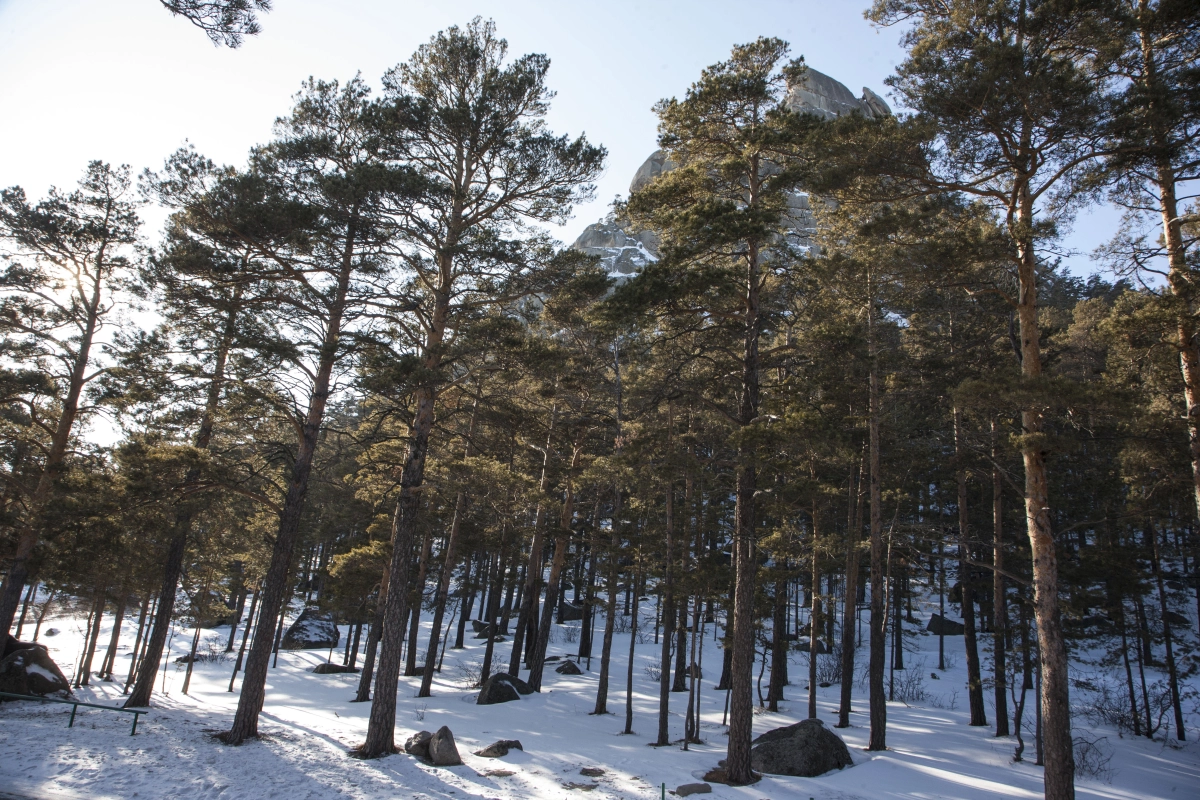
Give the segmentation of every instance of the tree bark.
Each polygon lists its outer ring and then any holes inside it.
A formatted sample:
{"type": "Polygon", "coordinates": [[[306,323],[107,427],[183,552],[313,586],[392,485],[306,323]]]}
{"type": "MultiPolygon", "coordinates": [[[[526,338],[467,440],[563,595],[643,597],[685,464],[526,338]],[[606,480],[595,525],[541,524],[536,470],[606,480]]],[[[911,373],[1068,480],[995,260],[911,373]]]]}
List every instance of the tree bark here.
{"type": "Polygon", "coordinates": [[[883,685],[883,676],[885,664],[885,640],[886,608],[884,604],[884,557],[882,535],[880,439],[880,407],[877,360],[877,348],[874,335],[874,306],[868,307],[868,345],[870,364],[869,382],[868,423],[870,572],[871,594],[869,648],[869,706],[870,728],[868,751],[886,750],[886,703],[883,685]]]}
{"type": "MultiPolygon", "coordinates": [[[[669,479],[665,488],[665,515],[664,536],[665,557],[662,602],[662,617],[664,625],[660,658],[659,703],[658,726],[656,746],[670,745],[668,724],[671,684],[671,649],[675,623],[674,596],[673,542],[674,532],[674,484],[669,479]]],[[[670,430],[671,421],[668,417],[668,449],[671,441],[670,430]]]]}
{"type": "MultiPolygon", "coordinates": [[[[1028,407],[1021,412],[1023,434],[1021,448],[1025,472],[1025,512],[1032,557],[1035,619],[1037,626],[1041,683],[1040,708],[1043,724],[1042,742],[1045,759],[1045,793],[1047,800],[1074,800],[1074,759],[1070,715],[1068,661],[1059,608],[1057,554],[1051,525],[1043,432],[1043,411],[1028,407]]],[[[1024,381],[1033,382],[1040,378],[1042,371],[1037,313],[1037,259],[1032,240],[1034,226],[1033,199],[1026,183],[1019,190],[1018,229],[1018,265],[1019,293],[1018,315],[1021,343],[1021,370],[1024,381]]]]}
{"type": "Polygon", "coordinates": [[[958,519],[959,580],[962,591],[962,612],[968,679],[968,695],[971,726],[987,726],[977,640],[972,569],[968,563],[971,555],[971,543],[969,535],[967,479],[961,410],[956,408],[952,411],[956,457],[956,472],[958,519]]]}
{"type": "Polygon", "coordinates": [[[851,473],[848,515],[846,575],[845,595],[843,607],[842,652],[840,687],[839,720],[835,727],[849,728],[854,674],[855,650],[855,621],[857,614],[857,606],[859,571],[859,541],[861,533],[862,487],[862,468],[860,463],[857,478],[851,473]]]}
{"type": "Polygon", "coordinates": [[[1001,475],[999,470],[996,423],[994,419],[991,423],[991,436],[993,537],[993,634],[994,690],[996,721],[996,736],[1009,736],[1007,701],[1006,640],[1008,629],[1008,613],[1006,599],[1006,589],[1003,576],[1004,560],[1002,489],[1001,475]]]}

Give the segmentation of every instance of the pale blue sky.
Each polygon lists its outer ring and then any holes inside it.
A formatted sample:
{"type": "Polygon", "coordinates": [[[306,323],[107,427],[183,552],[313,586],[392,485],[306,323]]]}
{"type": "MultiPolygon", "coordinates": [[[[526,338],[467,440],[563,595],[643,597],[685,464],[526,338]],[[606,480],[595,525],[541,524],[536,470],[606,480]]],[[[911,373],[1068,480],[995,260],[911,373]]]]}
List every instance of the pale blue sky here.
{"type": "MultiPolygon", "coordinates": [[[[380,76],[440,29],[478,15],[494,18],[512,53],[545,52],[553,60],[548,82],[557,93],[550,121],[555,132],[586,135],[609,148],[610,159],[595,196],[558,235],[570,243],[583,227],[603,216],[613,196],[625,193],[635,170],[654,148],[655,118],[650,109],[657,99],[683,93],[703,67],[726,57],[731,46],[766,34],[783,38],[815,68],[839,80],[858,96],[865,85],[888,97],[884,80],[902,56],[896,30],[876,30],[862,18],[868,0],[784,0],[551,2],[547,0],[440,0],[434,3],[409,0],[275,0],[276,10],[262,18],[263,32],[236,51],[214,47],[198,29],[166,12],[156,0],[0,0],[0,186],[23,185],[32,196],[40,196],[48,185],[71,186],[92,158],[155,168],[186,139],[218,162],[241,163],[249,146],[268,139],[273,118],[287,112],[290,97],[306,76],[345,79],[360,71],[376,87],[380,76]]],[[[1108,213],[1081,220],[1069,244],[1086,252],[1110,235],[1116,219],[1108,213]]],[[[1083,256],[1072,264],[1081,275],[1093,271],[1083,256]]]]}

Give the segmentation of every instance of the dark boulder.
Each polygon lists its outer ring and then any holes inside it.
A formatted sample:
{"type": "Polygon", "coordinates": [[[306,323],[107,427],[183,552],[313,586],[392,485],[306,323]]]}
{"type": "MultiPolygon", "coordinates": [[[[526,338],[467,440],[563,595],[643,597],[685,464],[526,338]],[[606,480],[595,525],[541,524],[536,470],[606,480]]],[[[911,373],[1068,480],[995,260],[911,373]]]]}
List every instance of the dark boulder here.
{"type": "Polygon", "coordinates": [[[489,632],[492,628],[492,624],[490,623],[479,620],[471,620],[470,622],[473,632],[477,634],[489,632]]]}
{"type": "Polygon", "coordinates": [[[456,766],[463,764],[452,733],[447,726],[443,726],[430,737],[428,744],[429,758],[435,766],[456,766]]]}
{"type": "Polygon", "coordinates": [[[23,642],[18,640],[9,633],[4,633],[4,645],[0,652],[0,660],[1,660],[18,651],[36,648],[41,648],[45,649],[43,645],[31,642],[23,642]]]}
{"type": "Polygon", "coordinates": [[[281,648],[289,650],[312,649],[326,649],[334,647],[339,643],[340,633],[331,614],[323,613],[314,608],[306,608],[292,625],[288,628],[281,641],[281,648]]]}
{"type": "Polygon", "coordinates": [[[509,675],[508,677],[513,685],[521,695],[529,695],[534,693],[533,688],[528,683],[516,676],[509,675]]]}
{"type": "Polygon", "coordinates": [[[509,702],[521,699],[514,677],[505,673],[495,673],[481,687],[476,704],[485,705],[509,702]]]}
{"type": "Polygon", "coordinates": [[[0,691],[18,694],[44,696],[55,693],[70,694],[70,684],[43,646],[35,645],[30,647],[16,650],[0,661],[0,691]]]}
{"type": "Polygon", "coordinates": [[[315,666],[312,671],[315,674],[335,674],[352,673],[356,674],[360,672],[360,668],[326,662],[315,666]]]}
{"type": "Polygon", "coordinates": [[[499,758],[507,755],[510,750],[515,749],[523,751],[523,746],[519,740],[500,740],[480,750],[474,752],[475,755],[488,758],[499,758]]]}
{"type": "Polygon", "coordinates": [[[954,636],[963,635],[964,631],[964,627],[962,623],[951,620],[939,614],[935,613],[931,615],[926,627],[927,631],[936,635],[949,636],[954,636]]]}
{"type": "Polygon", "coordinates": [[[762,773],[806,777],[816,777],[832,770],[844,768],[853,764],[849,751],[843,741],[818,719],[808,719],[796,724],[768,731],[755,739],[751,752],[751,765],[754,770],[762,773]]]}
{"type": "Polygon", "coordinates": [[[1168,610],[1163,616],[1164,620],[1173,626],[1190,627],[1191,621],[1185,616],[1173,611],[1168,610]]]}
{"type": "Polygon", "coordinates": [[[574,621],[581,621],[583,617],[583,606],[565,602],[561,602],[558,607],[558,616],[557,623],[562,623],[574,621]]]}
{"type": "Polygon", "coordinates": [[[694,794],[705,794],[712,793],[712,787],[707,783],[690,783],[681,785],[674,791],[675,796],[685,797],[694,794]]]}
{"type": "Polygon", "coordinates": [[[404,751],[424,761],[430,761],[429,743],[433,735],[430,731],[420,731],[407,739],[404,745],[404,751]]]}
{"type": "Polygon", "coordinates": [[[574,661],[566,660],[561,663],[556,667],[555,672],[559,674],[568,675],[581,675],[583,672],[574,661]]]}

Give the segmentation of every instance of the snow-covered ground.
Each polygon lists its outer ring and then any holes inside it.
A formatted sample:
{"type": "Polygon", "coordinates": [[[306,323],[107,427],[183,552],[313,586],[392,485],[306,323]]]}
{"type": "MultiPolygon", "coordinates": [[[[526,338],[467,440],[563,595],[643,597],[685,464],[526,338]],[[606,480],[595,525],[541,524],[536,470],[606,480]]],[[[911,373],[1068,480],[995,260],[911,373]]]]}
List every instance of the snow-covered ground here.
{"type": "MultiPolygon", "coordinates": [[[[260,740],[236,748],[218,744],[209,734],[228,727],[238,695],[226,692],[233,661],[196,664],[189,695],[180,694],[185,666],[170,663],[164,693],[156,691],[153,708],[130,737],[128,715],[81,708],[74,727],[67,728],[70,706],[16,702],[0,705],[0,792],[39,798],[282,798],[286,800],[408,798],[448,800],[542,798],[658,798],[662,789],[697,781],[723,757],[726,743],[722,721],[724,694],[713,689],[721,658],[709,625],[705,645],[702,699],[704,745],[654,748],[658,689],[645,668],[657,662],[660,649],[650,637],[636,648],[633,736],[623,736],[628,634],[616,635],[608,716],[592,717],[599,660],[582,676],[561,676],[548,664],[542,693],[503,705],[475,706],[475,692],[463,686],[460,666],[481,660],[485,642],[469,639],[465,650],[446,650],[444,671],[435,678],[433,698],[415,699],[419,678],[401,678],[397,741],[421,729],[452,728],[465,764],[450,768],[430,767],[405,754],[364,762],[346,753],[365,737],[369,704],[351,704],[358,675],[313,675],[311,667],[324,661],[329,651],[280,652],[278,667],[270,670],[260,740]],[[471,753],[499,739],[519,739],[525,748],[500,759],[480,758],[471,753]],[[606,770],[598,779],[579,774],[585,766],[606,770]]],[[[922,675],[927,698],[915,704],[888,703],[888,752],[867,753],[866,688],[856,685],[852,728],[837,731],[851,749],[855,766],[815,779],[768,776],[753,786],[735,788],[714,784],[712,797],[745,799],[1040,798],[1041,770],[1032,763],[1032,735],[1026,736],[1026,762],[1012,763],[1014,738],[995,739],[990,728],[969,728],[961,636],[945,639],[954,663],[935,680],[937,637],[917,634],[907,658],[910,673],[922,675]]],[[[1200,797],[1200,751],[1194,726],[1185,745],[1118,736],[1114,730],[1091,730],[1080,716],[1075,730],[1104,738],[1099,745],[1110,758],[1105,776],[1078,780],[1077,795],[1081,800],[1200,797]]],[[[83,618],[66,614],[45,621],[41,640],[69,677],[83,641],[83,618]]],[[[794,652],[789,670],[792,680],[781,713],[757,713],[755,734],[805,718],[807,655],[794,652]]],[[[122,682],[94,682],[76,693],[83,701],[120,705],[122,682]]],[[[836,719],[838,686],[819,690],[819,715],[830,726],[836,719]]],[[[671,738],[682,738],[686,694],[672,694],[671,738]]],[[[126,623],[116,674],[125,677],[137,621],[126,623]]],[[[201,651],[224,648],[228,627],[204,632],[201,651]]],[[[550,655],[574,654],[562,626],[555,626],[558,641],[549,646],[550,655]]],[[[182,628],[173,636],[172,661],[190,644],[191,632],[182,628]]],[[[497,645],[496,669],[507,663],[510,644],[497,645]]],[[[644,603],[643,614],[653,625],[653,603],[644,603]]],[[[99,641],[109,642],[108,617],[99,641]]]]}

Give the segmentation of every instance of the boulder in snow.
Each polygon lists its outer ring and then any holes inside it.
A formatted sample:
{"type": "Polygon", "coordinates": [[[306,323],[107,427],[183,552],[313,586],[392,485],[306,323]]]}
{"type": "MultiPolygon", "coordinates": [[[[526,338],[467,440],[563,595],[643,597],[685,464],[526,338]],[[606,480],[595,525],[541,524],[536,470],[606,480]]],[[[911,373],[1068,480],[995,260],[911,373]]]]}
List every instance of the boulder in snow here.
{"type": "Polygon", "coordinates": [[[512,676],[505,673],[495,673],[481,687],[477,700],[477,704],[484,705],[510,702],[520,699],[520,694],[512,676]]]}
{"type": "Polygon", "coordinates": [[[555,672],[559,674],[570,675],[580,675],[584,673],[573,661],[568,660],[564,661],[556,667],[555,672]]]}
{"type": "Polygon", "coordinates": [[[673,793],[677,796],[684,797],[694,794],[703,794],[712,793],[712,788],[710,784],[706,783],[690,783],[681,785],[675,789],[673,793]]]}
{"type": "Polygon", "coordinates": [[[500,740],[480,750],[475,751],[475,755],[488,758],[499,758],[507,755],[510,750],[515,749],[523,751],[523,746],[519,740],[500,740]]]}
{"type": "Polygon", "coordinates": [[[429,757],[432,763],[437,766],[457,766],[463,763],[456,746],[452,732],[447,726],[441,726],[431,737],[428,743],[429,757]]]}
{"type": "MultiPolygon", "coordinates": [[[[828,653],[828,650],[823,640],[817,638],[815,651],[819,655],[828,653]]],[[[810,644],[808,640],[803,640],[794,648],[799,652],[809,653],[809,646],[810,644]]]]}
{"type": "Polygon", "coordinates": [[[951,620],[935,612],[931,616],[926,628],[927,631],[936,635],[949,636],[964,635],[964,627],[962,623],[951,620]]]}
{"type": "Polygon", "coordinates": [[[433,735],[430,731],[420,731],[407,739],[404,745],[404,751],[424,761],[428,761],[430,757],[429,750],[429,743],[433,735]]]}
{"type": "Polygon", "coordinates": [[[804,777],[816,777],[832,770],[853,765],[848,749],[842,740],[818,719],[808,719],[799,723],[766,732],[755,739],[751,752],[751,765],[754,770],[763,773],[804,777]]]}
{"type": "Polygon", "coordinates": [[[315,674],[333,674],[352,673],[356,674],[360,672],[360,668],[326,662],[315,666],[312,671],[315,674]]]}
{"type": "Polygon", "coordinates": [[[1171,626],[1190,627],[1191,621],[1185,616],[1176,612],[1168,610],[1163,616],[1163,617],[1171,626]]]}
{"type": "Polygon", "coordinates": [[[583,606],[563,601],[558,605],[558,623],[563,623],[573,621],[581,621],[583,618],[583,606]]]}
{"type": "Polygon", "coordinates": [[[281,647],[288,650],[311,649],[326,649],[336,646],[340,639],[340,634],[331,614],[323,613],[314,608],[306,608],[297,619],[287,630],[282,639],[281,647]]]}
{"type": "Polygon", "coordinates": [[[70,694],[70,684],[42,645],[32,646],[16,650],[0,661],[0,691],[18,694],[44,696],[54,693],[70,694]]]}

